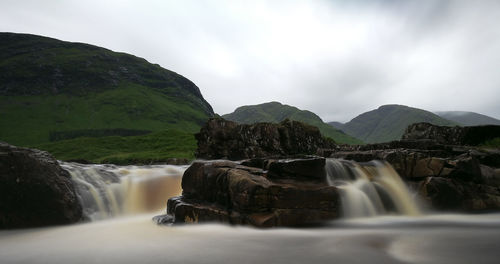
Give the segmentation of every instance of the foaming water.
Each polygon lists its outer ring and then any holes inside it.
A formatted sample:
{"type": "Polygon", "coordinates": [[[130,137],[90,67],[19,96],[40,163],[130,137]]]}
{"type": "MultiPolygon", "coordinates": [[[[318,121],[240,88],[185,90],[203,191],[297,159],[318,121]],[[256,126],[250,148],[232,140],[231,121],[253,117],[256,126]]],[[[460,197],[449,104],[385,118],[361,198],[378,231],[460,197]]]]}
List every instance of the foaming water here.
{"type": "Polygon", "coordinates": [[[415,216],[422,214],[417,204],[408,190],[406,186],[392,166],[386,162],[374,161],[362,165],[351,161],[331,159],[327,159],[326,164],[327,181],[331,186],[335,186],[340,189],[341,193],[342,215],[347,218],[366,217],[382,215],[392,213],[415,216]]]}
{"type": "Polygon", "coordinates": [[[84,215],[91,220],[98,220],[123,215],[157,211],[164,209],[168,198],[179,195],[182,191],[181,186],[182,175],[187,166],[160,165],[140,166],[91,165],[90,165],[62,162],[60,166],[69,171],[76,188],[77,193],[84,209],[84,215]]]}

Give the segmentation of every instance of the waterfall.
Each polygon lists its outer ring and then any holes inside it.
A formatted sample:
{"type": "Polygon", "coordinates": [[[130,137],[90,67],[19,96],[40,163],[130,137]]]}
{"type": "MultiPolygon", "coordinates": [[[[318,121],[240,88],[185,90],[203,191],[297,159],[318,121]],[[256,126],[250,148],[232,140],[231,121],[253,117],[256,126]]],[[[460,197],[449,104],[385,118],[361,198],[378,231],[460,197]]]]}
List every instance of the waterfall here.
{"type": "Polygon", "coordinates": [[[76,187],[77,194],[82,204],[85,216],[90,220],[97,220],[122,215],[158,211],[164,209],[168,198],[181,194],[181,181],[183,173],[188,166],[159,165],[141,166],[89,165],[75,163],[61,162],[61,166],[69,172],[76,187]]]}
{"type": "MultiPolygon", "coordinates": [[[[61,162],[61,166],[69,172],[76,187],[77,194],[82,204],[85,216],[90,220],[98,220],[116,216],[149,212],[164,210],[169,197],[180,195],[182,191],[181,186],[182,175],[188,166],[161,165],[139,166],[89,165],[65,162],[61,162]]],[[[407,188],[397,173],[390,165],[384,162],[374,161],[362,164],[345,160],[327,159],[325,167],[327,184],[338,187],[341,195],[341,201],[342,215],[348,218],[373,216],[387,214],[419,215],[420,211],[407,188]]]]}
{"type": "Polygon", "coordinates": [[[374,161],[362,164],[345,160],[327,159],[325,167],[328,185],[335,186],[340,190],[341,196],[342,215],[347,218],[360,217],[366,217],[394,213],[408,215],[417,215],[421,214],[420,210],[411,195],[406,186],[392,166],[386,162],[374,161]]]}

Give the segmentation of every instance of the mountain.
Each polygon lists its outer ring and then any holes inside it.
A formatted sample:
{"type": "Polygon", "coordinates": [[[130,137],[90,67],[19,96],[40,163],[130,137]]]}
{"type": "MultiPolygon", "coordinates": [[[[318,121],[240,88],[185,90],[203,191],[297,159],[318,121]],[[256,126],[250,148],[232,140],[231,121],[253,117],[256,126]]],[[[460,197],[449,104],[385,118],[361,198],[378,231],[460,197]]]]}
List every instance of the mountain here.
{"type": "Polygon", "coordinates": [[[327,122],[327,124],[337,129],[342,130],[342,129],[344,125],[345,124],[340,122],[334,121],[330,122],[327,122]]]}
{"type": "Polygon", "coordinates": [[[192,134],[198,131],[202,124],[214,114],[211,106],[203,97],[198,87],[185,77],[135,56],[81,43],[72,43],[35,35],[10,33],[0,33],[0,140],[23,146],[42,144],[58,138],[69,139],[79,136],[120,136],[145,134],[152,132],[173,130],[192,134]]]}
{"type": "Polygon", "coordinates": [[[473,112],[459,111],[443,111],[439,112],[434,112],[441,117],[455,122],[465,126],[490,125],[500,125],[500,120],[496,119],[492,117],[477,113],[473,112]]]}
{"type": "Polygon", "coordinates": [[[419,122],[428,122],[436,125],[451,126],[458,125],[456,123],[440,117],[437,115],[427,111],[402,105],[385,105],[379,107],[379,108],[362,114],[356,117],[344,125],[342,130],[346,133],[362,140],[368,143],[375,143],[386,142],[400,139],[408,125],[419,122]]]}
{"type": "Polygon", "coordinates": [[[261,122],[265,122],[278,123],[286,119],[299,121],[318,127],[322,134],[333,139],[338,143],[357,144],[362,144],[360,140],[347,135],[341,131],[330,126],[322,121],[320,117],[310,111],[302,110],[292,106],[282,104],[278,102],[270,102],[256,105],[241,106],[232,113],[221,116],[225,119],[241,123],[249,124],[261,122]]]}

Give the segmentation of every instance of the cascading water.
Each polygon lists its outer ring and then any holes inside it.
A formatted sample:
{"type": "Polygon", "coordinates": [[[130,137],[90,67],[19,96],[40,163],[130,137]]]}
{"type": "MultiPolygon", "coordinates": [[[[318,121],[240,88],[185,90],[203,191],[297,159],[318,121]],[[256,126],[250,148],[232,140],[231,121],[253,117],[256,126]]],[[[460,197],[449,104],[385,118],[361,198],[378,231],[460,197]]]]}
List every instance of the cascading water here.
{"type": "MultiPolygon", "coordinates": [[[[74,163],[61,162],[61,166],[69,171],[84,209],[84,215],[91,220],[105,219],[114,216],[158,211],[164,209],[168,198],[178,195],[182,192],[181,185],[182,175],[188,166],[159,165],[143,166],[89,165],[74,163]]],[[[351,161],[331,159],[327,159],[325,167],[328,185],[336,186],[341,191],[342,215],[347,218],[366,217],[394,213],[408,215],[419,215],[420,211],[402,180],[390,165],[384,162],[376,161],[361,164],[351,161]]]]}
{"type": "Polygon", "coordinates": [[[182,175],[187,166],[160,165],[142,166],[89,165],[73,163],[61,162],[61,166],[69,172],[75,184],[77,193],[84,209],[84,215],[91,220],[97,220],[119,215],[157,211],[165,208],[168,198],[181,194],[181,183],[182,175]]]}
{"type": "Polygon", "coordinates": [[[338,187],[341,193],[342,213],[344,217],[348,218],[373,216],[391,213],[395,213],[407,215],[417,215],[421,214],[420,210],[403,182],[395,170],[388,163],[377,161],[372,161],[363,165],[351,161],[331,159],[327,159],[325,168],[327,177],[327,181],[329,185],[338,187]]]}

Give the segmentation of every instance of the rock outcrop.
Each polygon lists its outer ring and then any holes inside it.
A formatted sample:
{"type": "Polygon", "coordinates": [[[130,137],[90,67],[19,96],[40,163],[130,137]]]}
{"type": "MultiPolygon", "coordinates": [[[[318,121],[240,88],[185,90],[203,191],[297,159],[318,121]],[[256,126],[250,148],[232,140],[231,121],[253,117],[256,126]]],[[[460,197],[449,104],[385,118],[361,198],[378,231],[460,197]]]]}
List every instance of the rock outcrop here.
{"type": "Polygon", "coordinates": [[[281,156],[285,156],[299,154],[315,154],[320,148],[334,148],[335,144],[332,140],[322,137],[318,128],[296,121],[285,120],[279,124],[269,123],[259,123],[250,125],[246,124],[239,124],[219,118],[213,118],[208,121],[195,136],[198,141],[198,148],[196,154],[196,158],[207,159],[222,159],[239,160],[258,157],[281,156]]]}
{"type": "Polygon", "coordinates": [[[409,126],[402,137],[403,140],[418,140],[427,139],[439,143],[449,145],[477,145],[486,141],[500,136],[500,126],[494,125],[474,126],[464,127],[454,126],[456,127],[438,126],[427,123],[416,123],[409,126]]]}
{"type": "Polygon", "coordinates": [[[336,187],[327,185],[324,168],[326,159],[317,157],[292,160],[273,160],[247,161],[246,165],[259,166],[263,168],[252,167],[229,161],[194,162],[185,172],[182,182],[183,192],[182,196],[169,199],[167,207],[169,216],[157,218],[159,223],[171,220],[176,223],[217,221],[235,224],[246,224],[258,227],[291,226],[303,226],[337,218],[339,214],[339,195],[336,187]]]}
{"type": "MultiPolygon", "coordinates": [[[[322,138],[317,130],[293,121],[286,121],[278,125],[269,124],[241,125],[221,119],[211,119],[197,136],[198,142],[198,157],[210,159],[226,158],[235,159],[252,158],[238,162],[217,160],[193,163],[185,172],[182,182],[183,196],[168,199],[167,215],[154,218],[159,223],[173,222],[177,223],[214,221],[235,224],[247,224],[259,227],[290,226],[303,226],[337,218],[341,211],[340,195],[347,192],[340,187],[331,186],[326,182],[332,175],[329,169],[336,168],[336,162],[329,160],[328,178],[325,166],[326,160],[317,156],[277,158],[271,156],[316,152],[324,157],[366,162],[374,160],[383,160],[392,165],[409,187],[418,193],[429,204],[431,209],[461,211],[483,211],[500,209],[500,150],[463,146],[464,142],[472,142],[470,136],[474,128],[465,132],[459,128],[433,128],[425,124],[416,125],[409,128],[404,140],[370,145],[336,145],[322,138]],[[419,134],[422,129],[429,132],[419,134]]],[[[378,163],[366,163],[365,165],[350,164],[354,171],[367,173],[376,169],[378,163]]],[[[355,177],[344,166],[344,170],[335,170],[343,179],[355,177]]],[[[379,193],[384,207],[395,202],[387,203],[388,192],[384,190],[379,193]]],[[[498,134],[488,134],[480,129],[483,138],[498,137],[498,134]]],[[[376,177],[385,177],[383,173],[365,177],[371,181],[376,177]]]]}
{"type": "Polygon", "coordinates": [[[61,168],[56,160],[47,152],[31,149],[17,147],[0,142],[0,228],[20,228],[64,224],[78,222],[82,217],[82,209],[74,189],[69,173],[61,168]]]}
{"type": "Polygon", "coordinates": [[[430,204],[432,209],[443,210],[467,211],[500,210],[500,150],[479,148],[473,146],[492,138],[500,137],[500,126],[456,127],[447,127],[437,126],[426,123],[419,123],[409,126],[401,141],[395,141],[386,143],[357,146],[340,146],[336,149],[320,151],[323,156],[357,161],[384,160],[390,163],[403,179],[421,195],[430,204]]]}

